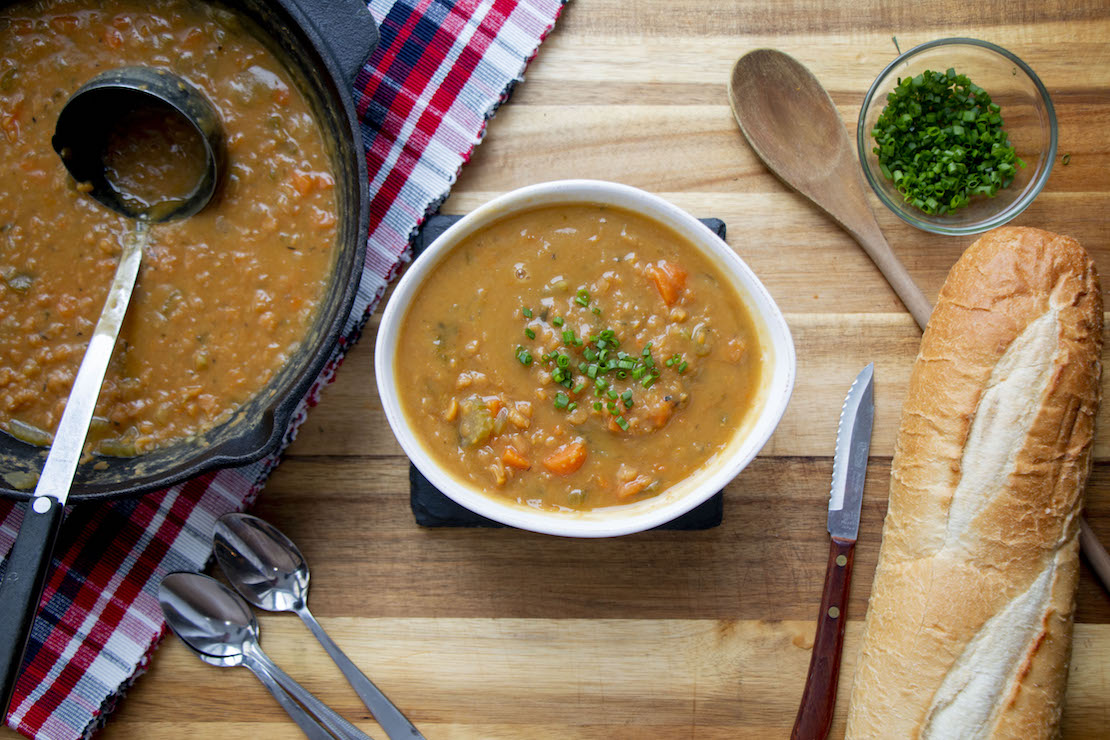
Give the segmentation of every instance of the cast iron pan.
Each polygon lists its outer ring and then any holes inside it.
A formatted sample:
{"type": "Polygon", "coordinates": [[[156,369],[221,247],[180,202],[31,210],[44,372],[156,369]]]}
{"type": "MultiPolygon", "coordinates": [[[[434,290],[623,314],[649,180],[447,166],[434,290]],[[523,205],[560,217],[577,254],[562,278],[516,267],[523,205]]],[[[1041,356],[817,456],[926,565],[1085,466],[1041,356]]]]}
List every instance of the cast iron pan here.
{"type": "MultiPolygon", "coordinates": [[[[63,503],[135,495],[167,486],[210,469],[252,461],[276,449],[299,401],[329,358],[354,300],[363,264],[368,227],[366,162],[349,92],[355,75],[377,42],[376,27],[365,6],[356,0],[278,0],[271,6],[257,0],[245,0],[235,5],[260,28],[290,68],[310,102],[326,135],[338,188],[339,236],[331,282],[307,339],[277,376],[227,422],[206,434],[161,451],[131,459],[104,459],[108,467],[97,471],[90,462],[79,468],[68,498],[60,491],[36,497],[26,512],[8,559],[0,591],[0,718],[7,714],[62,522],[63,503]]],[[[0,473],[38,473],[46,452],[5,436],[0,443],[0,473]]],[[[0,495],[29,498],[28,492],[4,487],[0,495]]]]}
{"type": "MultiPolygon", "coordinates": [[[[237,0],[222,3],[254,22],[256,32],[286,64],[315,113],[326,140],[335,177],[339,221],[336,255],[330,280],[308,336],[282,370],[255,396],[226,422],[197,437],[133,458],[98,458],[79,467],[68,499],[69,503],[127,497],[161,489],[208,471],[252,462],[276,450],[300,399],[318,376],[335,347],[355,297],[364,262],[368,225],[368,193],[365,154],[351,95],[353,79],[377,44],[378,30],[365,4],[357,0],[237,0]],[[93,469],[95,463],[107,464],[104,470],[93,469]]],[[[19,473],[32,480],[42,468],[48,450],[26,444],[0,431],[0,498],[30,499],[34,484],[23,490],[14,487],[4,474],[19,473]]]]}

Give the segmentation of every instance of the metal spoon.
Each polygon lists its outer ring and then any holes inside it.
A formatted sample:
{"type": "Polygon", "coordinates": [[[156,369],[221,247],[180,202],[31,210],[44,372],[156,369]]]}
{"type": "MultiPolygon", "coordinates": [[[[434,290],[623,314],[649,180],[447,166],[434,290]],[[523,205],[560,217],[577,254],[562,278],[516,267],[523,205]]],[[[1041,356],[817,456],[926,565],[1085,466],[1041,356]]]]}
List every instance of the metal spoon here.
{"type": "Polygon", "coordinates": [[[216,666],[245,666],[259,678],[308,736],[314,738],[329,738],[333,735],[344,740],[370,740],[367,736],[328,707],[281,670],[262,650],[258,641],[258,625],[248,605],[233,591],[212,578],[194,573],[181,572],[168,574],[159,585],[158,599],[169,626],[203,661],[216,666]],[[327,733],[289,698],[289,694],[307,708],[331,734],[327,733]]]}
{"type": "Polygon", "coordinates": [[[69,491],[79,461],[100,389],[134,288],[150,223],[189,216],[203,208],[213,196],[222,160],[222,136],[215,111],[200,93],[172,75],[131,68],[101,74],[76,92],[61,110],[53,144],[79,182],[92,182],[90,194],[100,202],[134,220],[136,227],[125,236],[120,260],[100,316],[77,373],[45,463],[11,551],[0,591],[0,714],[4,716],[11,701],[53,553],[69,491]],[[106,139],[122,112],[144,105],[160,105],[181,115],[204,136],[205,170],[193,191],[185,197],[157,203],[139,203],[107,184],[105,172],[106,139]]]}
{"type": "Polygon", "coordinates": [[[404,715],[339,648],[309,611],[307,604],[309,570],[303,555],[292,541],[270,524],[254,516],[238,513],[223,515],[216,523],[214,533],[214,554],[230,583],[253,605],[269,611],[292,611],[298,615],[324,647],[391,740],[422,740],[423,736],[404,715]]]}
{"type": "MultiPolygon", "coordinates": [[[[744,55],[734,65],[729,82],[729,102],[734,116],[749,144],[772,173],[824,211],[856,240],[874,262],[923,331],[933,308],[887,243],[867,201],[858,161],[839,115],[829,95],[814,75],[794,58],[775,49],[758,49],[744,55]]],[[[1080,545],[1105,588],[1110,591],[1110,557],[1085,519],[1080,519],[1080,545]]]]}

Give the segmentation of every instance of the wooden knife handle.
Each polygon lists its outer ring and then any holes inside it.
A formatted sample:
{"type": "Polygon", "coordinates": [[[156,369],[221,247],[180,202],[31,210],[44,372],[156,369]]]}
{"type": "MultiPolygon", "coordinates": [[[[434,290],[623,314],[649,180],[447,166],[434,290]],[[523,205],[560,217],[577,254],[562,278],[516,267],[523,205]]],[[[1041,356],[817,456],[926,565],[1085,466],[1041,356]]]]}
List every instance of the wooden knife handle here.
{"type": "Polygon", "coordinates": [[[841,655],[846,623],[846,611],[854,552],[855,542],[832,538],[820,610],[805,688],[791,735],[791,740],[823,740],[828,736],[832,723],[837,691],[841,655]]]}

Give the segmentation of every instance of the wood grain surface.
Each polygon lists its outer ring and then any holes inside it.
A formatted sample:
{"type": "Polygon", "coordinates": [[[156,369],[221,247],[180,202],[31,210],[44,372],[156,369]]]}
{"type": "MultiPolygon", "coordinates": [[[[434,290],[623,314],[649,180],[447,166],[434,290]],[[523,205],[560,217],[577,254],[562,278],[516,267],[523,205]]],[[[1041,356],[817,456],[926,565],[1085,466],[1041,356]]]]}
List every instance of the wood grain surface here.
{"type": "MultiPolygon", "coordinates": [[[[1083,242],[1110,280],[1110,142],[1110,6],[1103,0],[886,2],[646,0],[574,0],[458,180],[443,212],[463,213],[507,190],[544,180],[576,176],[616,180],[658,193],[698,216],[718,216],[728,223],[729,242],[761,278],[787,315],[798,349],[798,384],[783,422],[758,459],[726,489],[724,525],[708,532],[649,532],[615,540],[573,541],[508,530],[423,530],[414,525],[408,506],[407,463],[384,420],[373,378],[374,319],[303,428],[254,510],[296,540],[312,567],[311,606],[332,635],[429,738],[496,739],[770,738],[789,735],[809,660],[828,547],[824,517],[838,409],[851,380],[868,360],[876,363],[876,424],[847,616],[849,620],[833,737],[840,737],[885,512],[890,462],[900,409],[919,339],[917,327],[860,248],[833,223],[767,173],[740,135],[728,107],[726,84],[732,63],[749,49],[772,45],[798,58],[824,83],[853,137],[859,106],[874,76],[902,49],[946,35],[980,37],[1008,48],[1033,66],[1052,95],[1059,120],[1059,158],[1044,194],[1015,222],[1067,233],[1083,242]]],[[[107,726],[104,738],[293,738],[299,733],[252,675],[203,665],[170,636],[107,726]]],[[[1083,567],[1063,735],[1070,739],[1106,737],[1110,719],[1110,598],[1083,567]]],[[[377,739],[385,737],[324,653],[292,615],[265,615],[262,619],[263,644],[286,670],[377,739]]],[[[876,209],[889,242],[930,299],[970,239],[927,235],[876,209]]],[[[1102,542],[1110,541],[1110,403],[1102,413],[1086,515],[1102,542]]]]}

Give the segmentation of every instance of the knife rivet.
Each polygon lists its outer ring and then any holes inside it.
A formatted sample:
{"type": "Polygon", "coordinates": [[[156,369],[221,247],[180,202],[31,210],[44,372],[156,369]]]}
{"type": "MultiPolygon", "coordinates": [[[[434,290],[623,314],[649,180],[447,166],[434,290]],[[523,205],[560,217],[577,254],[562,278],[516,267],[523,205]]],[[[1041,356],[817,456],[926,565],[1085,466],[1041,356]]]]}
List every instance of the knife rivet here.
{"type": "Polygon", "coordinates": [[[839,618],[840,612],[839,607],[833,606],[829,608],[828,612],[828,616],[834,619],[839,618]]]}
{"type": "Polygon", "coordinates": [[[838,555],[835,561],[838,566],[844,566],[847,564],[847,560],[846,556],[842,555],[838,555]]]}

